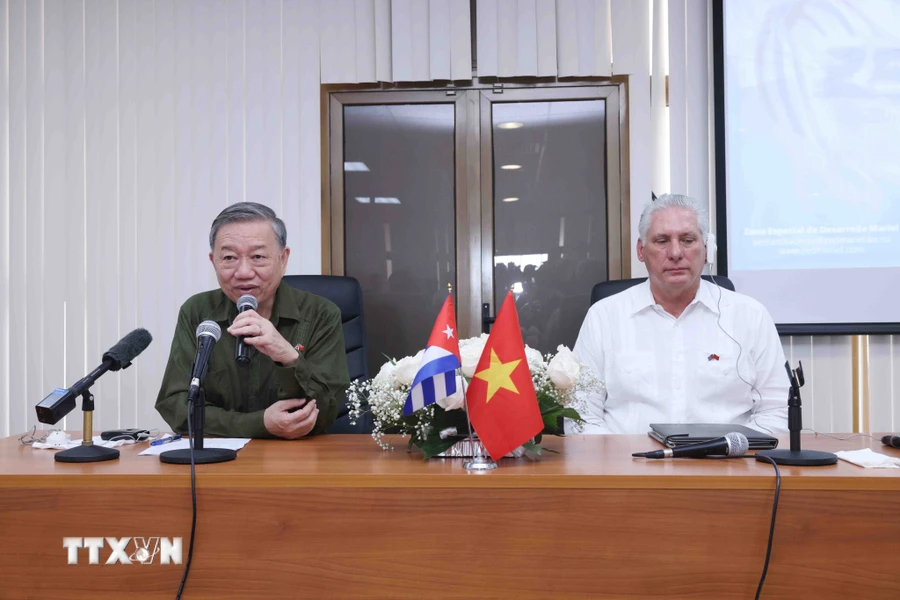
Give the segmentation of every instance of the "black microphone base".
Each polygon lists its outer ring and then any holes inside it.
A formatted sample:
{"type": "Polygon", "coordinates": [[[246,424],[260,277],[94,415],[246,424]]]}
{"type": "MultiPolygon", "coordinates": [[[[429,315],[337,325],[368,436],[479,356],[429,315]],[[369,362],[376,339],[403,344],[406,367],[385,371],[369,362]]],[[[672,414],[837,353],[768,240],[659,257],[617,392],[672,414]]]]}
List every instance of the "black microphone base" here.
{"type": "MultiPolygon", "coordinates": [[[[236,459],[236,451],[228,449],[216,448],[193,449],[194,461],[195,464],[210,464],[230,461],[236,459]]],[[[191,464],[191,449],[179,449],[164,452],[159,455],[161,462],[171,464],[191,464]]]]}
{"type": "Polygon", "coordinates": [[[92,445],[90,446],[80,446],[57,452],[54,457],[55,461],[60,462],[78,463],[97,462],[111,460],[119,458],[120,454],[119,450],[101,446],[92,445]]]}
{"type": "Polygon", "coordinates": [[[771,458],[777,465],[796,466],[824,466],[836,464],[838,459],[835,454],[826,452],[811,450],[800,450],[794,451],[786,449],[777,449],[775,450],[764,450],[756,452],[756,460],[764,462],[761,457],[766,457],[771,458]]]}

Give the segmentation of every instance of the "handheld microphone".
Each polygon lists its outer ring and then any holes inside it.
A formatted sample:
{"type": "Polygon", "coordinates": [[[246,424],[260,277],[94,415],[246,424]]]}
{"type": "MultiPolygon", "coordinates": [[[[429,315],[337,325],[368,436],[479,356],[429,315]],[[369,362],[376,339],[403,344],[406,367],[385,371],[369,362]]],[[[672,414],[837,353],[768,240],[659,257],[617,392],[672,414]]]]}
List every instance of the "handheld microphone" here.
{"type": "MultiPolygon", "coordinates": [[[[235,359],[240,366],[248,366],[250,361],[249,354],[249,350],[244,341],[244,336],[238,336],[235,352],[235,359]]],[[[237,308],[239,314],[248,310],[257,310],[258,306],[257,299],[253,296],[248,294],[240,297],[237,302],[237,308]]]]}
{"type": "Polygon", "coordinates": [[[883,445],[892,447],[896,448],[900,448],[900,435],[886,435],[881,438],[883,445]]]}
{"type": "Polygon", "coordinates": [[[188,394],[188,398],[189,402],[195,401],[199,395],[201,380],[205,377],[209,360],[214,346],[221,336],[221,328],[216,322],[209,320],[203,322],[196,328],[196,335],[198,342],[198,346],[197,353],[192,370],[190,386],[188,394]]]}
{"type": "Polygon", "coordinates": [[[668,448],[661,450],[639,453],[633,453],[633,457],[655,458],[653,459],[679,457],[700,458],[712,455],[743,456],[749,448],[749,441],[743,434],[736,432],[731,432],[722,437],[708,441],[672,449],[668,448]]]}
{"type": "Polygon", "coordinates": [[[67,389],[56,389],[36,406],[37,418],[40,423],[55,424],[75,408],[75,401],[76,397],[85,393],[95,382],[102,375],[108,371],[116,371],[127,368],[136,357],[148,347],[152,340],[151,334],[145,329],[141,328],[133,330],[102,355],[103,363],[98,367],[67,389]]]}

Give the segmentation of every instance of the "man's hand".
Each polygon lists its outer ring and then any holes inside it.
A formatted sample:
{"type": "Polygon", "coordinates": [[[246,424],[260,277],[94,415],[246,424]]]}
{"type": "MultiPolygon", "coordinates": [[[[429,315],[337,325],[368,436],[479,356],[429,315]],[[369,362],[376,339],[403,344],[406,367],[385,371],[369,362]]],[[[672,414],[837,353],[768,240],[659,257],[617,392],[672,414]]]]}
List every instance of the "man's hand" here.
{"type": "Polygon", "coordinates": [[[315,425],[319,414],[315,400],[297,399],[289,399],[275,402],[264,412],[264,424],[267,430],[273,435],[287,439],[296,439],[308,435],[315,425]]]}
{"type": "Polygon", "coordinates": [[[270,321],[262,317],[255,310],[248,310],[239,314],[227,331],[234,336],[244,336],[245,343],[254,347],[271,358],[275,361],[290,367],[299,357],[297,350],[281,335],[270,321]]]}

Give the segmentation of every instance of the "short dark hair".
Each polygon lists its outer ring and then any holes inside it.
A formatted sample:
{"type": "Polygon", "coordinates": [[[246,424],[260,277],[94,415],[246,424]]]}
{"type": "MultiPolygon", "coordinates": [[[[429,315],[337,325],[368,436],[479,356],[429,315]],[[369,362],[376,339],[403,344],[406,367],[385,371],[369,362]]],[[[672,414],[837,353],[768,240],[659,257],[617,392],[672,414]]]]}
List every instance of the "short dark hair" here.
{"type": "Polygon", "coordinates": [[[231,205],[222,210],[214,220],[212,224],[209,236],[210,247],[213,251],[217,234],[220,228],[227,224],[241,222],[268,221],[272,227],[281,250],[286,247],[286,228],[284,223],[271,208],[261,204],[252,202],[240,202],[231,205]]]}

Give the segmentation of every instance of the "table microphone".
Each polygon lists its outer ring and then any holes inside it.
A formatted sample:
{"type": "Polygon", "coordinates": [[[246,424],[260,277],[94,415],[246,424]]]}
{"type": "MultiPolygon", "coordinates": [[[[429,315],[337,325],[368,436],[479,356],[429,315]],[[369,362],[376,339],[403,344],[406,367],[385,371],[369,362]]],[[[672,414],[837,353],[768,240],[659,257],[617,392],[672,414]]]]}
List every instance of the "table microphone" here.
{"type": "MultiPolygon", "coordinates": [[[[249,350],[244,340],[244,336],[238,336],[235,351],[235,359],[239,365],[246,366],[250,364],[249,350]]],[[[258,306],[257,299],[251,295],[247,294],[240,297],[236,303],[239,314],[248,310],[257,310],[258,306]]]]}
{"type": "Polygon", "coordinates": [[[749,442],[745,435],[738,432],[731,432],[722,437],[704,442],[693,444],[672,449],[668,448],[649,452],[633,453],[633,457],[655,458],[653,459],[682,457],[695,458],[702,458],[710,455],[743,456],[749,448],[749,442]]]}
{"type": "Polygon", "coordinates": [[[900,448],[900,435],[886,435],[881,438],[883,445],[896,448],[900,448]]]}

